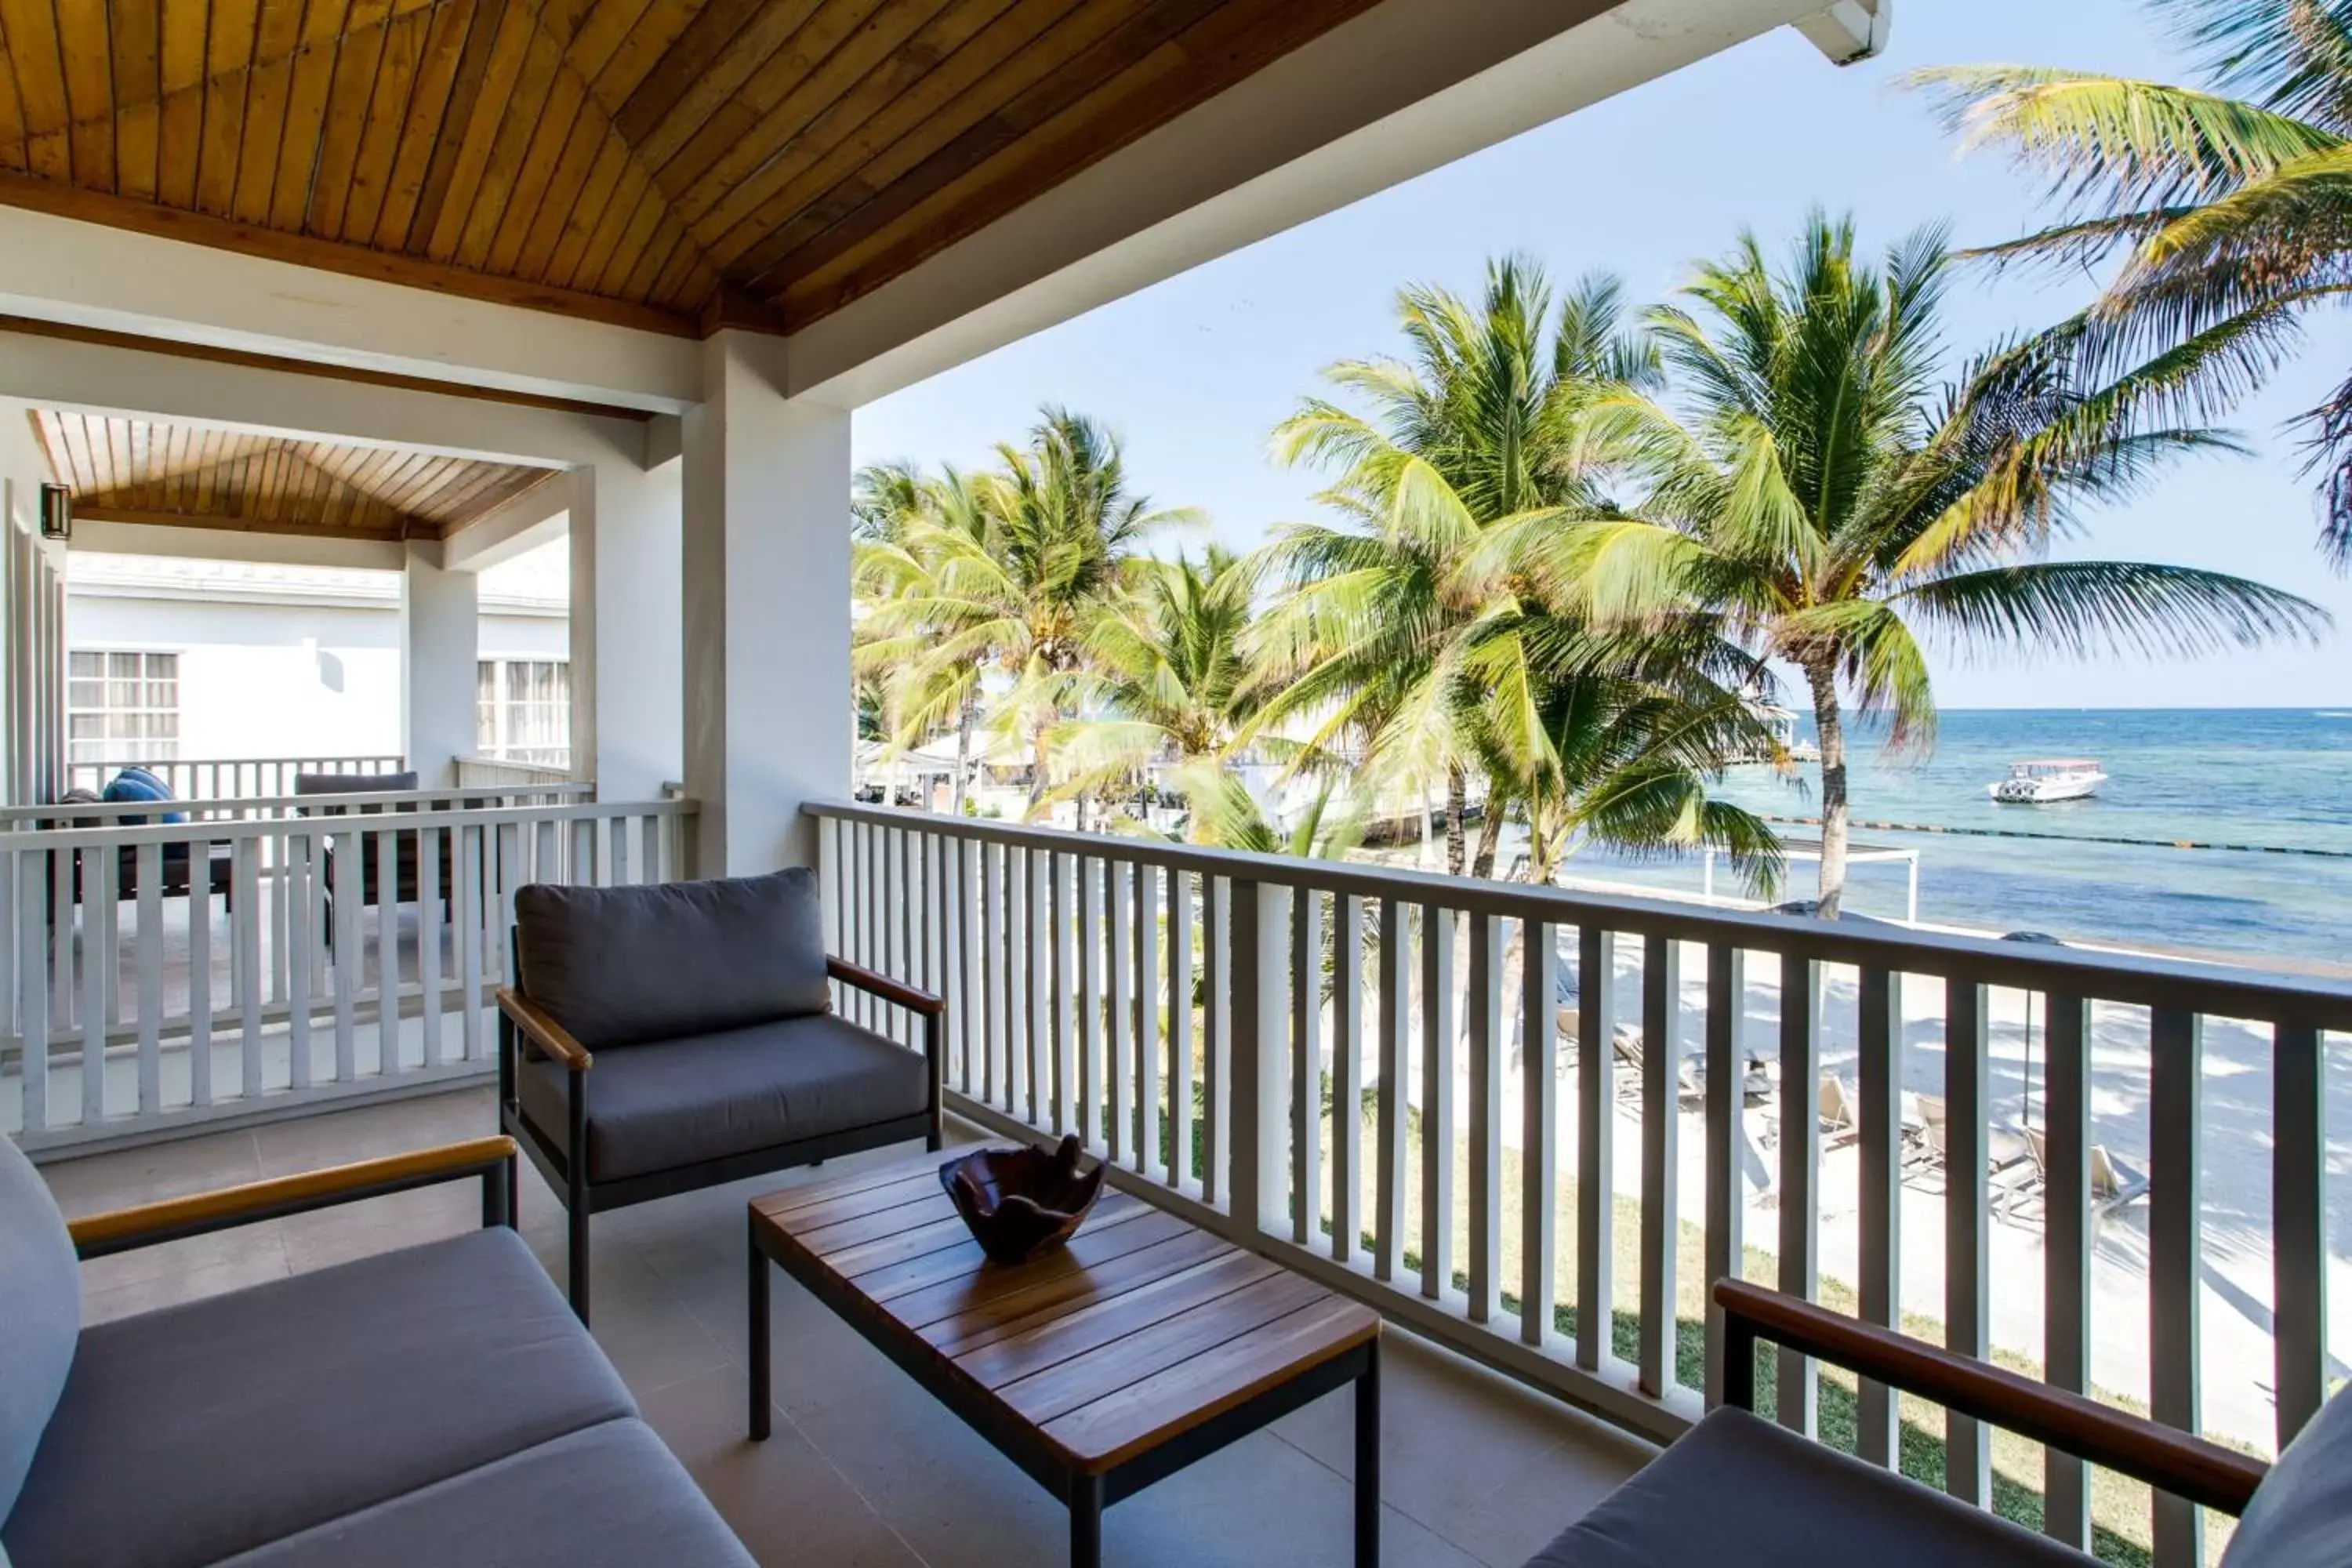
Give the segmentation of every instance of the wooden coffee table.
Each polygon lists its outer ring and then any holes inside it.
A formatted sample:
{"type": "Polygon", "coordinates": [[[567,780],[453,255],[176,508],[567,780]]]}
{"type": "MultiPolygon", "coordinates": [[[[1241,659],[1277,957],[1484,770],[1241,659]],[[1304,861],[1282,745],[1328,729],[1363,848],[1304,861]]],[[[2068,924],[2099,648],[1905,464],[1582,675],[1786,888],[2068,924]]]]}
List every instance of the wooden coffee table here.
{"type": "Polygon", "coordinates": [[[1103,1509],[1345,1384],[1355,1384],[1355,1561],[1362,1568],[1379,1562],[1379,1317],[1370,1310],[1131,1194],[1108,1189],[1068,1247],[1018,1268],[987,1262],[940,1189],[936,1172],[944,1156],[932,1152],[894,1166],[778,1193],[750,1205],[750,1436],[770,1435],[771,1363],[768,1260],[781,1267],[1070,1509],[1072,1564],[1086,1568],[1100,1563],[1103,1509]]]}

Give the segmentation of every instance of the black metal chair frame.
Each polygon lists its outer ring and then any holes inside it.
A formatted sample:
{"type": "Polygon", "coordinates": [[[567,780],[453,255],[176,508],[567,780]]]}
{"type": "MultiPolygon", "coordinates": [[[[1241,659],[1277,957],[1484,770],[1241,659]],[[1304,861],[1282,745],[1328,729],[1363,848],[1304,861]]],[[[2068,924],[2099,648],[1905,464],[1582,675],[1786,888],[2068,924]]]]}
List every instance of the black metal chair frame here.
{"type": "MultiPolygon", "coordinates": [[[[561,1033],[518,987],[499,990],[498,1095],[500,1129],[515,1139],[562,1202],[568,1213],[568,1296],[583,1324],[590,1320],[590,1221],[593,1215],[922,1137],[928,1149],[937,1152],[943,1143],[943,999],[842,959],[827,957],[829,977],[921,1017],[929,1089],[923,1112],[614,1181],[592,1182],[587,1172],[590,1053],[561,1033]],[[526,1039],[567,1066],[568,1137],[561,1148],[523,1112],[517,1085],[518,1052],[526,1039]]],[[[517,961],[509,972],[520,977],[517,961]]]]}

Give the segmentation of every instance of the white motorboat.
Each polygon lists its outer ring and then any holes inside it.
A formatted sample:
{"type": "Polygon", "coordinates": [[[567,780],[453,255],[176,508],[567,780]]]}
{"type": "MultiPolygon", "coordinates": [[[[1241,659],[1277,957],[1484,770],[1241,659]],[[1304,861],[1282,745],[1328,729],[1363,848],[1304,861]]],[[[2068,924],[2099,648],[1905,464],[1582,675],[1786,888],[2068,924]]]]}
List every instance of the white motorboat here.
{"type": "Polygon", "coordinates": [[[2109,777],[2094,758],[2028,760],[2012,763],[2008,776],[1988,787],[1993,800],[2000,803],[2039,804],[2086,798],[2095,795],[2109,777]]]}

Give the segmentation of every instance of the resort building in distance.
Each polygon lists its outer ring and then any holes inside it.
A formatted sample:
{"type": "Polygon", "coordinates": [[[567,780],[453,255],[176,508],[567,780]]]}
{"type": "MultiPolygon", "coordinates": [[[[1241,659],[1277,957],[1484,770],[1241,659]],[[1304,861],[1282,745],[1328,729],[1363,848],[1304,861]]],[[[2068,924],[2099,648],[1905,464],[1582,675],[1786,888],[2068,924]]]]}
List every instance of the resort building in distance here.
{"type": "MultiPolygon", "coordinates": [[[[1347,372],[1276,433],[1278,458],[1327,471],[1331,515],[1248,556],[1135,544],[1157,522],[1091,421],[1052,408],[983,475],[853,464],[856,409],[1504,141],[1715,59],[1794,103],[1897,37],[1891,0],[111,0],[0,1],[0,1564],[2080,1564],[2335,1563],[2351,1526],[2345,1119],[2352,1114],[2352,984],[2337,975],[1922,923],[1840,906],[1845,867],[1908,854],[1849,838],[1848,720],[1934,721],[1905,617],[2189,651],[2326,633],[2316,604],[2211,571],[2042,558],[2038,530],[2106,480],[2207,444],[2138,373],[2083,395],[2116,353],[2079,321],[1950,369],[1904,348],[1949,258],[1933,235],[1874,259],[1833,217],[1718,264],[1686,324],[1498,260],[1475,300],[1418,294],[1420,362],[1347,372]],[[1560,862],[1583,846],[1706,858],[1711,896],[1600,888],[1560,862]],[[1788,833],[1719,787],[1736,767],[1820,780],[1819,823],[1788,833]],[[1863,485],[1774,418],[1800,406],[1875,419],[1863,485]],[[1474,405],[1551,446],[1541,462],[1466,459],[1474,405]],[[1679,402],[1662,392],[1748,328],[1747,369],[1679,402]],[[1868,398],[1807,379],[1832,359],[1868,398]]],[[[2345,94],[2228,169],[2252,183],[2342,137],[2345,94]]]]}

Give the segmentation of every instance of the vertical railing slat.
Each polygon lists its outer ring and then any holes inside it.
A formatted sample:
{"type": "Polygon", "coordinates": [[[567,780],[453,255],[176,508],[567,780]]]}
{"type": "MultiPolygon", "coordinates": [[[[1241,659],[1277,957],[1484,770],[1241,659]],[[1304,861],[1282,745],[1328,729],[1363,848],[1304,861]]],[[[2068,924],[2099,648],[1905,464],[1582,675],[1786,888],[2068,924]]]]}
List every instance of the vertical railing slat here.
{"type": "Polygon", "coordinates": [[[1009,1105],[1009,1096],[1001,1099],[1006,1081],[1003,1068],[1003,1045],[1011,1016],[1010,998],[1002,982],[1006,970],[1001,945],[1003,940],[1002,851],[999,846],[985,842],[978,844],[980,881],[980,1024],[982,1034],[982,1068],[979,1097],[984,1103],[1000,1108],[1009,1105]]]}
{"type": "Polygon", "coordinates": [[[1616,991],[1613,934],[1589,922],[1579,929],[1578,1163],[1577,1366],[1588,1372],[1599,1372],[1612,1353],[1614,1295],[1614,1119],[1615,1075],[1613,1035],[1616,991]]]}
{"type": "Polygon", "coordinates": [[[213,1099],[212,1070],[212,884],[208,846],[199,845],[192,847],[188,963],[190,1028],[189,1062],[192,1107],[210,1106],[213,1099]]]}
{"type": "Polygon", "coordinates": [[[237,996],[241,1031],[242,1094],[248,1100],[258,1100],[264,1090],[262,1037],[264,1001],[261,984],[262,939],[258,839],[241,837],[233,841],[232,884],[236,900],[235,924],[239,936],[234,957],[238,977],[237,996]]]}
{"type": "Polygon", "coordinates": [[[1129,1163],[1135,1149],[1135,1034],[1132,994],[1135,986],[1132,963],[1133,939],[1132,885],[1137,868],[1123,860],[1106,858],[1104,864],[1105,888],[1104,948],[1108,973],[1108,1152],[1113,1163],[1129,1163]]]}
{"type": "Polygon", "coordinates": [[[1332,1200],[1332,1258],[1344,1265],[1352,1261],[1361,1243],[1361,1132],[1363,1117],[1362,957],[1362,898],[1351,893],[1334,894],[1332,1065],[1333,1105],[1330,1158],[1332,1200]]]}
{"type": "Polygon", "coordinates": [[[320,944],[318,839],[311,835],[289,833],[274,837],[272,848],[278,869],[274,888],[284,907],[282,921],[290,946],[284,963],[288,984],[289,1086],[298,1089],[310,1087],[312,1073],[311,1015],[315,1001],[315,978],[321,972],[312,948],[320,944]]]}
{"type": "Polygon", "coordinates": [[[1293,1241],[1308,1247],[1318,1238],[1321,1218],[1320,1103],[1321,1098],[1321,894],[1311,889],[1293,889],[1289,975],[1290,1012],[1289,1029],[1289,1186],[1293,1241]]]}
{"type": "MultiPolygon", "coordinates": [[[[1899,1265],[1904,1139],[1903,1135],[1900,976],[1874,964],[1861,970],[1858,994],[1859,1058],[1860,1171],[1859,1307],[1862,1320],[1887,1327],[1900,1326],[1899,1265]]],[[[1857,1455],[1867,1463],[1889,1468],[1897,1462],[1899,1407],[1895,1392],[1878,1379],[1859,1380],[1857,1455]]]]}
{"type": "MultiPolygon", "coordinates": [[[[478,826],[454,828],[457,837],[456,873],[457,964],[460,991],[461,1035],[465,1060],[482,1060],[488,1048],[482,1017],[481,996],[484,969],[482,899],[485,871],[485,830],[478,826]]],[[[540,847],[549,847],[543,837],[540,847]]]]}
{"type": "Polygon", "coordinates": [[[1232,1080],[1229,1072],[1234,989],[1231,920],[1234,884],[1226,879],[1204,876],[1201,881],[1203,910],[1203,961],[1206,977],[1202,1077],[1204,1098],[1202,1181],[1205,1201],[1214,1207],[1228,1199],[1227,1164],[1231,1137],[1232,1080]]]}
{"type": "Polygon", "coordinates": [[[1090,1149],[1103,1144],[1101,1116],[1101,1047],[1103,974],[1100,908],[1104,863],[1097,856],[1074,857],[1073,885],[1076,906],[1076,1003],[1073,1046],[1076,1071],[1064,1077],[1066,1091],[1074,1084],[1077,1105],[1072,1124],[1090,1149]]]}
{"type": "Polygon", "coordinates": [[[1409,951],[1410,927],[1405,906],[1392,897],[1381,900],[1378,974],[1380,999],[1375,1167],[1374,1277],[1391,1283],[1402,1274],[1409,1156],[1407,1142],[1412,1028],[1409,951]]]}
{"type": "MultiPolygon", "coordinates": [[[[162,1046],[163,913],[163,846],[156,841],[138,845],[135,855],[136,900],[135,935],[138,1110],[143,1115],[154,1116],[162,1110],[162,1046]]],[[[199,841],[187,845],[192,917],[205,845],[199,841]]]]}
{"type": "Polygon", "coordinates": [[[1467,984],[1468,1019],[1467,1152],[1468,1315],[1473,1323],[1488,1323],[1500,1309],[1503,1037],[1501,1004],[1503,928],[1499,917],[1474,912],[1468,916],[1469,942],[1467,984]]]}
{"type": "Polygon", "coordinates": [[[1675,1385],[1676,1372],[1676,1258],[1679,1229],[1680,946],[1664,934],[1652,933],[1644,937],[1642,979],[1643,1026],[1641,1123],[1642,1186],[1639,1247],[1640,1316],[1638,1344],[1638,1387],[1652,1397],[1662,1397],[1675,1385]]]}
{"type": "Polygon", "coordinates": [[[27,1131],[39,1131],[49,1126],[48,1101],[52,994],[48,980],[53,940],[60,963],[71,952],[71,926],[53,927],[50,922],[48,885],[56,870],[56,857],[35,850],[16,855],[16,932],[18,953],[18,1025],[24,1044],[21,1073],[22,1126],[27,1131]]]}
{"type": "Polygon", "coordinates": [[[2317,1410],[2326,1394],[2326,1122],[2324,1044],[2319,1030],[2306,1025],[2280,1025],[2275,1028],[2273,1055],[2273,1237],[2274,1280],[2274,1374],[2277,1447],[2283,1451],[2317,1410]]]}
{"type": "MultiPolygon", "coordinates": [[[[1745,1277],[1746,1170],[1749,1149],[1745,1122],[1746,1066],[1742,1037],[1745,1005],[1745,951],[1724,942],[1707,947],[1705,1033],[1706,1263],[1707,1279],[1745,1277]]],[[[1722,1403],[1724,1388],[1724,1332],[1721,1311],[1710,1294],[1707,1307],[1706,1398],[1709,1409],[1722,1403]]]]}
{"type": "MultiPolygon", "coordinates": [[[[1780,1290],[1811,1301],[1818,1285],[1820,1121],[1819,1096],[1822,969],[1818,962],[1785,952],[1780,955],[1780,1089],[1783,1110],[1780,1136],[1780,1290]]],[[[1815,1433],[1818,1409],[1817,1369],[1811,1358],[1782,1346],[1779,1352],[1776,1383],[1778,1419],[1785,1426],[1810,1437],[1815,1433]]]]}
{"type": "Polygon", "coordinates": [[[1049,855],[1050,1030],[1047,1042],[1048,1124],[1057,1135],[1076,1131],[1076,1028],[1072,1013],[1076,965],[1074,937],[1075,908],[1078,889],[1076,855],[1057,852],[1049,855]]]}
{"type": "Polygon", "coordinates": [[[1195,972],[1193,932],[1196,879],[1191,873],[1173,870],[1170,873],[1168,1014],[1168,1181],[1181,1191],[1200,1179],[1193,1159],[1193,1059],[1196,1038],[1192,1001],[1195,972]]]}
{"type": "Polygon", "coordinates": [[[1530,920],[1522,931],[1521,1063],[1522,1156],[1520,1307],[1522,1342],[1540,1348],[1548,1343],[1553,1332],[1557,1254],[1558,1099],[1559,1045],[1556,927],[1530,920]]]}
{"type": "Polygon", "coordinates": [[[1053,1031],[1059,1010],[1052,999],[1058,981],[1060,943],[1054,935],[1059,904],[1053,890],[1059,886],[1052,852],[1034,849],[1027,852],[1029,883],[1027,903],[1028,945],[1022,971],[1029,975],[1031,986],[1027,1037],[1027,1121],[1042,1129],[1057,1115],[1054,1094],[1053,1031]]]}
{"type": "Polygon", "coordinates": [[[1161,871],[1159,866],[1139,862],[1133,868],[1136,879],[1133,925],[1134,975],[1133,1058],[1131,1166],[1139,1172],[1148,1172],[1158,1161],[1160,1088],[1160,1054],[1162,1033],[1160,1009],[1161,982],[1160,928],[1161,871]]]}
{"type": "MultiPolygon", "coordinates": [[[[1990,1355],[1990,1007],[1985,985],[1954,978],[1947,982],[1945,1016],[1946,1189],[1944,1210],[1946,1348],[1979,1361],[1990,1355]]],[[[1948,1409],[1946,1418],[1946,1490],[1960,1501],[1981,1508],[1990,1503],[1990,1427],[1970,1416],[1948,1409]]]]}
{"type": "Polygon", "coordinates": [[[447,843],[443,828],[427,826],[417,833],[418,903],[416,908],[418,973],[421,994],[420,1026],[422,1064],[428,1068],[442,1065],[442,1014],[446,1002],[442,988],[441,933],[446,927],[442,906],[445,894],[441,876],[442,857],[447,843]]]}
{"type": "Polygon", "coordinates": [[[1437,905],[1423,906],[1422,989],[1423,1047],[1421,1085],[1422,1294],[1438,1300],[1452,1286],[1453,1147],[1454,1126],[1454,916],[1437,905]]]}
{"type": "MultiPolygon", "coordinates": [[[[2089,1004],[2084,999],[2055,993],[2049,994],[2044,1104],[2043,1233],[2044,1380],[2053,1386],[2076,1393],[2087,1393],[2089,1364],[2090,1239],[2088,1229],[2089,1004]]],[[[2056,1448],[2044,1448],[2044,1531],[2062,1543],[2086,1551],[2090,1542],[2088,1476],[2083,1461],[2056,1448]]]]}
{"type": "MultiPolygon", "coordinates": [[[[2194,1436],[2200,1431],[2200,1257],[2202,1043],[2201,1017],[2191,1010],[2159,1006],[2151,1015],[2150,1167],[2147,1203],[2151,1415],[2158,1421],[2194,1436]]],[[[2154,1494],[2153,1546],[2157,1568],[2197,1568],[2203,1561],[2204,1532],[2200,1509],[2187,1500],[2159,1490],[2154,1494]]],[[[2094,1192],[2095,1213],[2109,1194],[2094,1192]]]]}
{"type": "Polygon", "coordinates": [[[337,834],[332,854],[333,1009],[335,1073],[338,1083],[349,1083],[356,1077],[355,1003],[362,958],[361,933],[363,912],[363,837],[355,827],[337,834]]]}
{"type": "Polygon", "coordinates": [[[1231,968],[1234,1004],[1230,1030],[1230,1228],[1242,1238],[1288,1232],[1285,1148],[1289,1079],[1286,1068],[1292,915],[1290,889],[1278,883],[1236,881],[1231,884],[1231,968]]]}

